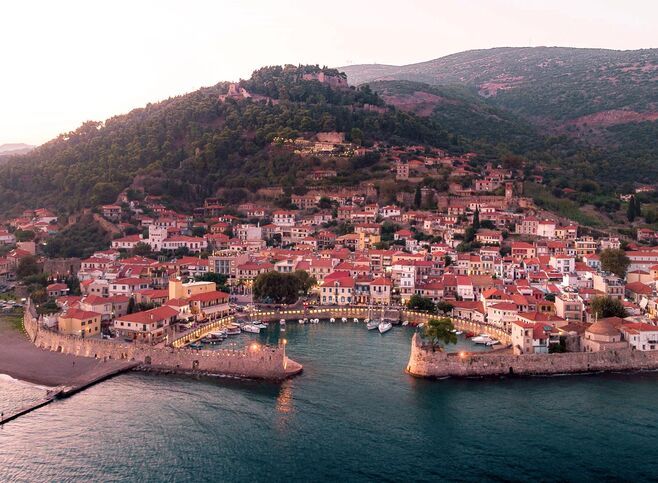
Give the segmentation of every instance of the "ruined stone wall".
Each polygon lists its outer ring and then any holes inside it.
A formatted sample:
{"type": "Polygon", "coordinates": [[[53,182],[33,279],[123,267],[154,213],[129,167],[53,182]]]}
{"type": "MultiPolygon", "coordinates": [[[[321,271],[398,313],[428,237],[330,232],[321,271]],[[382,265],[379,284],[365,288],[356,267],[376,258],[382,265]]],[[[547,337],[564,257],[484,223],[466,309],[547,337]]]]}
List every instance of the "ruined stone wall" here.
{"type": "Polygon", "coordinates": [[[193,372],[252,378],[279,380],[294,374],[297,366],[301,371],[301,366],[285,357],[284,347],[260,347],[252,349],[207,351],[203,350],[165,348],[133,343],[127,343],[98,339],[85,339],[74,336],[60,334],[40,327],[32,306],[27,307],[24,317],[24,327],[34,344],[43,349],[79,356],[103,359],[136,361],[147,367],[159,370],[168,370],[178,372],[193,372]]]}
{"type": "Polygon", "coordinates": [[[409,374],[419,377],[445,377],[450,376],[467,377],[497,376],[510,374],[523,375],[543,375],[608,371],[651,370],[658,369],[658,351],[643,352],[627,349],[589,353],[582,352],[555,354],[529,354],[515,355],[508,353],[472,353],[462,354],[439,352],[433,352],[431,348],[423,346],[418,335],[413,336],[410,358],[406,369],[409,374]]]}

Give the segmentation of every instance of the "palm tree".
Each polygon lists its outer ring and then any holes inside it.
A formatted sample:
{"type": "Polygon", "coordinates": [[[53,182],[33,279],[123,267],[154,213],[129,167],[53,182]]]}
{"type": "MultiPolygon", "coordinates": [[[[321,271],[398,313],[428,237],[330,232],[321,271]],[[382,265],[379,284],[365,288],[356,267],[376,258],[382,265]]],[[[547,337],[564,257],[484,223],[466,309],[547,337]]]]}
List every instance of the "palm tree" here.
{"type": "Polygon", "coordinates": [[[441,349],[441,343],[446,344],[457,344],[457,335],[453,332],[454,327],[450,318],[445,317],[438,319],[434,318],[430,319],[425,327],[424,336],[429,339],[429,340],[433,350],[437,348],[441,349]]]}

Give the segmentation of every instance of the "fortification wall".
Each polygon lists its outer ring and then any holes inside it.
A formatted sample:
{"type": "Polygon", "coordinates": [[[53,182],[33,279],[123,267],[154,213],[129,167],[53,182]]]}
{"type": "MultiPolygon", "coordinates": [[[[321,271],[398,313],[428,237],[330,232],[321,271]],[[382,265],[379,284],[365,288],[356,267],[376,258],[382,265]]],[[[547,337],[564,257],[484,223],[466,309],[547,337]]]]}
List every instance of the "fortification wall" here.
{"type": "Polygon", "coordinates": [[[99,339],[85,339],[74,336],[60,334],[40,327],[32,306],[28,306],[24,316],[24,325],[26,331],[35,345],[43,349],[79,356],[111,360],[126,360],[138,362],[144,367],[175,372],[191,372],[260,379],[281,380],[298,373],[302,370],[302,366],[286,357],[284,347],[271,347],[259,346],[252,349],[236,350],[221,350],[213,351],[159,347],[133,343],[124,343],[99,339]]]}
{"type": "Polygon", "coordinates": [[[531,354],[515,355],[508,353],[473,353],[459,354],[434,351],[429,347],[423,346],[419,337],[415,334],[412,340],[410,358],[406,369],[409,374],[419,377],[471,377],[496,376],[512,374],[521,375],[542,375],[613,371],[648,370],[658,369],[658,351],[645,352],[628,349],[587,353],[581,352],[554,354],[531,354]]]}

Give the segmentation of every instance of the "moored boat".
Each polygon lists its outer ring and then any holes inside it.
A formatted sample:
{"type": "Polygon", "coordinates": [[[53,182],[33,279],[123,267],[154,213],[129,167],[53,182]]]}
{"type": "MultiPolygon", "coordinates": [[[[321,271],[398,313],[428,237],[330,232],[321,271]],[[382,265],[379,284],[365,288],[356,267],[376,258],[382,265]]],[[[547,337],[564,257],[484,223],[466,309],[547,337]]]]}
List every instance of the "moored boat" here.
{"type": "Polygon", "coordinates": [[[475,344],[486,345],[493,340],[488,334],[484,333],[481,334],[477,336],[476,336],[471,339],[475,344]]]}
{"type": "Polygon", "coordinates": [[[378,329],[381,335],[387,332],[392,329],[392,323],[387,321],[383,321],[378,324],[378,329]]]}
{"type": "Polygon", "coordinates": [[[239,325],[235,324],[229,324],[231,325],[227,326],[226,331],[227,335],[238,335],[241,333],[241,329],[239,325]]]}
{"type": "Polygon", "coordinates": [[[244,324],[241,328],[242,331],[250,333],[256,333],[256,334],[260,333],[260,328],[252,324],[244,324]]]}
{"type": "Polygon", "coordinates": [[[366,325],[367,330],[372,330],[377,329],[379,325],[379,321],[375,320],[371,320],[373,321],[369,321],[366,325]]]}

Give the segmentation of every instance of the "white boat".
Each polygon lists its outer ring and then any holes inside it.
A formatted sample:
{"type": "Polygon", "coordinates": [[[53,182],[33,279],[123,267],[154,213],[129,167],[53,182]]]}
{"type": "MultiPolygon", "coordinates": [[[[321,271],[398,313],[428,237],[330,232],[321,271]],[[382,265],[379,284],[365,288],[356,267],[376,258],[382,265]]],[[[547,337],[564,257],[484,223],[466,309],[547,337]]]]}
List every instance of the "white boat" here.
{"type": "Polygon", "coordinates": [[[390,322],[383,321],[378,324],[378,329],[381,335],[387,332],[392,329],[392,323],[390,322]]]}
{"type": "Polygon", "coordinates": [[[335,323],[335,317],[334,319],[333,317],[329,319],[330,323],[335,323]]]}
{"type": "Polygon", "coordinates": [[[306,323],[306,319],[299,319],[299,324],[304,324],[306,323]]]}
{"type": "Polygon", "coordinates": [[[224,329],[225,330],[214,331],[209,333],[207,337],[214,339],[225,339],[228,335],[226,330],[224,329]]]}
{"type": "Polygon", "coordinates": [[[284,319],[280,319],[279,323],[280,323],[281,326],[285,326],[286,322],[286,320],[284,319]]]}
{"type": "Polygon", "coordinates": [[[256,333],[256,334],[260,333],[260,328],[252,324],[246,324],[241,327],[242,331],[250,333],[256,333]]]}
{"type": "Polygon", "coordinates": [[[347,318],[344,317],[340,320],[344,323],[348,322],[347,321],[347,318]]]}
{"type": "Polygon", "coordinates": [[[458,330],[454,333],[457,335],[462,335],[463,333],[463,331],[459,330],[458,330]]]}
{"type": "Polygon", "coordinates": [[[227,335],[239,335],[241,332],[241,327],[235,324],[232,324],[228,326],[226,330],[227,335]]]}
{"type": "Polygon", "coordinates": [[[267,325],[263,323],[260,321],[256,321],[251,324],[252,325],[262,330],[267,328],[267,325]]]}
{"type": "Polygon", "coordinates": [[[354,323],[358,323],[359,321],[359,319],[358,318],[354,318],[353,321],[354,323]]]}
{"type": "Polygon", "coordinates": [[[409,322],[410,321],[404,321],[402,324],[402,326],[408,326],[409,322]]]}
{"type": "Polygon", "coordinates": [[[500,343],[498,340],[493,339],[486,343],[487,346],[493,346],[500,343]]]}
{"type": "Polygon", "coordinates": [[[312,319],[312,323],[317,324],[318,324],[320,320],[319,318],[314,318],[316,319],[312,319]]]}
{"type": "Polygon", "coordinates": [[[471,341],[475,343],[476,344],[486,345],[493,340],[488,334],[482,334],[479,335],[472,338],[471,341]]]}
{"type": "Polygon", "coordinates": [[[375,320],[371,321],[370,321],[366,324],[367,330],[372,330],[377,329],[379,325],[379,321],[375,320]]]}

